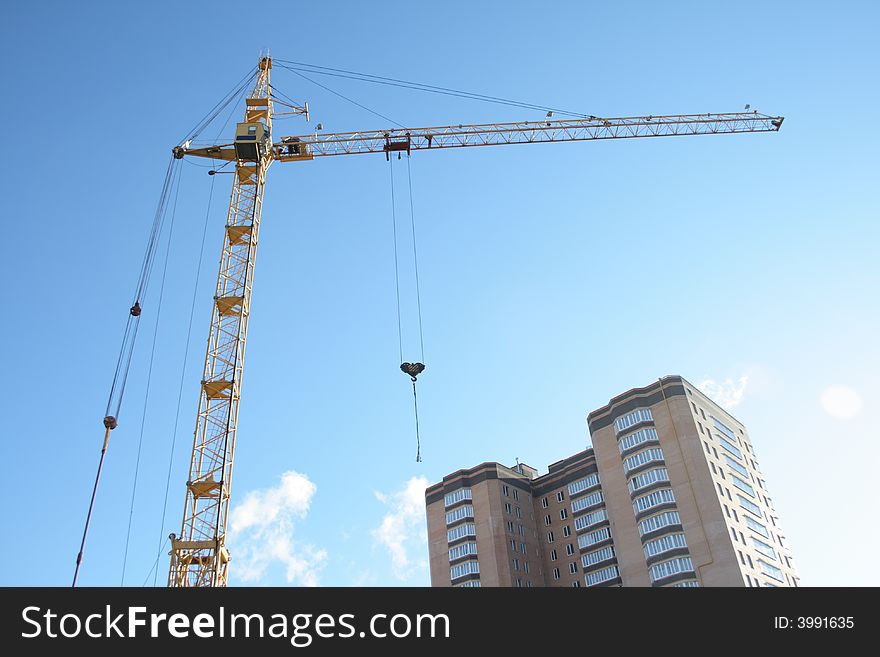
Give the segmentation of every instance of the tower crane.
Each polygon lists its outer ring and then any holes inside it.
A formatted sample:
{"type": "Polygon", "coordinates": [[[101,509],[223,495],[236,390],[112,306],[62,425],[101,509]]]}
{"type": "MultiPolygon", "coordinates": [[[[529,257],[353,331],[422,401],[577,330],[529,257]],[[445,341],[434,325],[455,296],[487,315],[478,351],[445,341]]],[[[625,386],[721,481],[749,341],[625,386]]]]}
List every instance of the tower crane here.
{"type": "MultiPolygon", "coordinates": [[[[784,118],[751,112],[623,117],[594,117],[554,120],[548,112],[547,120],[318,134],[272,138],[273,98],[270,82],[271,58],[261,57],[254,87],[245,102],[244,122],[237,124],[233,143],[196,147],[186,142],[173,149],[174,158],[199,157],[235,163],[235,170],[215,293],[180,534],[172,534],[168,585],[172,587],[210,587],[227,585],[229,558],[226,540],[243,371],[254,271],[267,173],[272,163],[305,162],[316,158],[365,153],[384,153],[388,159],[395,153],[479,146],[671,136],[779,131],[784,118]]],[[[308,106],[287,106],[296,114],[308,114],[308,106]]]]}

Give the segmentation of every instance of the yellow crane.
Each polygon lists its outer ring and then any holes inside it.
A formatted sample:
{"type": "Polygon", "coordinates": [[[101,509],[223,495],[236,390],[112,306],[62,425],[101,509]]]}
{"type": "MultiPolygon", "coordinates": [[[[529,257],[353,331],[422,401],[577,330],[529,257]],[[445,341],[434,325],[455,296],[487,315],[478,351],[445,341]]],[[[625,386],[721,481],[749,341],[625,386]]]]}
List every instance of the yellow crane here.
{"type": "MultiPolygon", "coordinates": [[[[255,85],[246,100],[244,122],[237,124],[233,142],[197,148],[186,142],[172,149],[177,160],[190,155],[236,163],[215,295],[180,533],[171,535],[171,555],[168,585],[174,587],[226,586],[229,561],[226,539],[241,388],[254,271],[267,171],[273,162],[303,162],[325,157],[363,153],[394,153],[477,146],[688,135],[778,131],[784,119],[751,112],[705,114],[552,120],[552,112],[542,121],[450,126],[320,134],[272,138],[273,96],[270,83],[271,59],[263,56],[259,61],[255,85]]],[[[289,113],[308,114],[308,107],[286,104],[289,113]]]]}

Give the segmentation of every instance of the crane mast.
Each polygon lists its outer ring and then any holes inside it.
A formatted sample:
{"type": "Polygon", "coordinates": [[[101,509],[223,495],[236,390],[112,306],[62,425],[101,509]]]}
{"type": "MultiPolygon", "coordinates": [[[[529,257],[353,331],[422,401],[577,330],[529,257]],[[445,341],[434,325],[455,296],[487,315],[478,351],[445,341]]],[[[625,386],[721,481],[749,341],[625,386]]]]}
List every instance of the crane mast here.
{"type": "Polygon", "coordinates": [[[201,385],[200,398],[180,534],[171,536],[171,557],[168,585],[174,587],[196,587],[223,586],[227,584],[229,555],[226,545],[226,536],[243,367],[266,172],[273,159],[272,149],[259,147],[271,137],[272,112],[270,86],[271,60],[267,57],[260,60],[255,86],[246,101],[245,122],[238,127],[237,135],[252,137],[253,153],[239,153],[249,159],[237,159],[214,298],[207,349],[201,385]]]}
{"type": "MultiPolygon", "coordinates": [[[[214,587],[227,585],[229,557],[226,537],[241,386],[255,261],[266,173],[272,162],[309,161],[319,157],[382,152],[389,158],[395,152],[509,144],[779,131],[784,118],[750,112],[605,118],[592,116],[580,119],[533,121],[336,133],[316,133],[271,140],[273,104],[270,82],[271,58],[263,57],[259,61],[255,87],[246,101],[245,121],[237,125],[234,143],[194,147],[188,143],[174,148],[175,157],[193,156],[235,162],[235,171],[213,308],[180,534],[171,534],[171,556],[168,585],[172,587],[214,587]]],[[[308,107],[287,106],[297,113],[308,115],[308,107]]]]}

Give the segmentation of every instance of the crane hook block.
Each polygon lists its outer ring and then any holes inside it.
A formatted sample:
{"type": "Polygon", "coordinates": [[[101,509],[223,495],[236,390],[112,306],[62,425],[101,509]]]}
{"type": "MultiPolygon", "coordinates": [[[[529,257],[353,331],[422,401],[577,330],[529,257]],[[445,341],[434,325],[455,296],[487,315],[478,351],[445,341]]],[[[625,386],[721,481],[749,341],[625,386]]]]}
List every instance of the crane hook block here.
{"type": "Polygon", "coordinates": [[[418,375],[422,373],[425,369],[425,365],[421,363],[413,363],[405,362],[400,365],[401,372],[402,371],[410,376],[413,382],[415,382],[418,375]]]}
{"type": "Polygon", "coordinates": [[[103,419],[103,423],[106,428],[111,430],[115,429],[118,425],[116,418],[114,416],[108,415],[103,419]]]}
{"type": "Polygon", "coordinates": [[[141,314],[141,307],[138,301],[136,301],[134,305],[130,308],[130,315],[135,317],[139,317],[141,314]]]}

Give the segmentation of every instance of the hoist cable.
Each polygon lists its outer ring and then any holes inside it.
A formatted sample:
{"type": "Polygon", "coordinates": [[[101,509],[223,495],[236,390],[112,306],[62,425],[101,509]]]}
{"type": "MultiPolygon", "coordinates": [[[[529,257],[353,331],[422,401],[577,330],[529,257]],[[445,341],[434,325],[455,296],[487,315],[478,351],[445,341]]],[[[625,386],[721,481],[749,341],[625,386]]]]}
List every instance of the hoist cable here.
{"type": "Polygon", "coordinates": [[[393,158],[389,158],[389,166],[391,186],[391,203],[392,215],[393,237],[394,265],[395,271],[395,284],[397,307],[397,318],[399,345],[399,354],[401,362],[403,361],[402,340],[401,311],[399,275],[398,254],[398,245],[396,219],[393,166],[393,158]]]}
{"type": "Polygon", "coordinates": [[[150,394],[156,347],[160,324],[162,305],[166,281],[177,206],[179,197],[182,168],[177,168],[176,187],[168,232],[167,244],[165,251],[163,268],[160,286],[156,307],[156,316],[146,381],[143,407],[139,433],[135,468],[130,501],[130,509],[124,551],[120,586],[124,586],[127,561],[128,556],[136,495],[144,434],[150,394]]]}
{"type": "Polygon", "coordinates": [[[416,239],[416,235],[414,215],[414,208],[410,159],[410,155],[407,158],[407,168],[408,178],[412,236],[415,279],[417,303],[418,315],[421,362],[425,363],[424,352],[424,346],[422,322],[422,315],[420,297],[419,272],[416,239]]]}
{"type": "Polygon", "coordinates": [[[137,281],[132,305],[128,315],[116,367],[112,381],[104,416],[118,420],[137,333],[142,302],[146,293],[157,245],[167,208],[167,203],[178,161],[172,158],[167,167],[162,189],[150,232],[146,249],[137,281]]]}
{"type": "MultiPolygon", "coordinates": [[[[154,572],[158,573],[158,564],[161,557],[161,551],[164,545],[160,545],[159,553],[156,558],[151,568],[148,572],[141,586],[141,587],[145,587],[150,577],[154,572]]],[[[166,538],[166,544],[170,539],[166,538]]],[[[155,584],[155,575],[154,577],[154,586],[155,584]]]]}
{"type": "Polygon", "coordinates": [[[117,426],[137,336],[142,308],[140,304],[146,293],[158,242],[167,209],[167,203],[176,167],[177,160],[172,158],[167,167],[163,185],[136,287],[134,302],[129,310],[119,354],[111,385],[103,421],[105,433],[95,479],[91,494],[79,552],[77,554],[72,586],[76,586],[81,565],[100,478],[112,430],[117,426]]]}
{"type": "MultiPolygon", "coordinates": [[[[190,312],[179,385],[174,427],[172,434],[167,472],[162,514],[160,525],[160,531],[157,549],[157,563],[161,556],[167,510],[175,448],[178,431],[183,392],[185,380],[186,366],[190,347],[197,296],[204,255],[204,251],[214,192],[216,178],[212,176],[200,247],[190,312]]],[[[154,587],[158,576],[158,568],[154,576],[154,587]]]]}
{"type": "Polygon", "coordinates": [[[414,403],[415,420],[415,424],[417,443],[417,449],[416,462],[421,462],[422,460],[420,454],[420,445],[419,426],[418,411],[416,389],[416,381],[414,377],[412,380],[414,403]]]}

